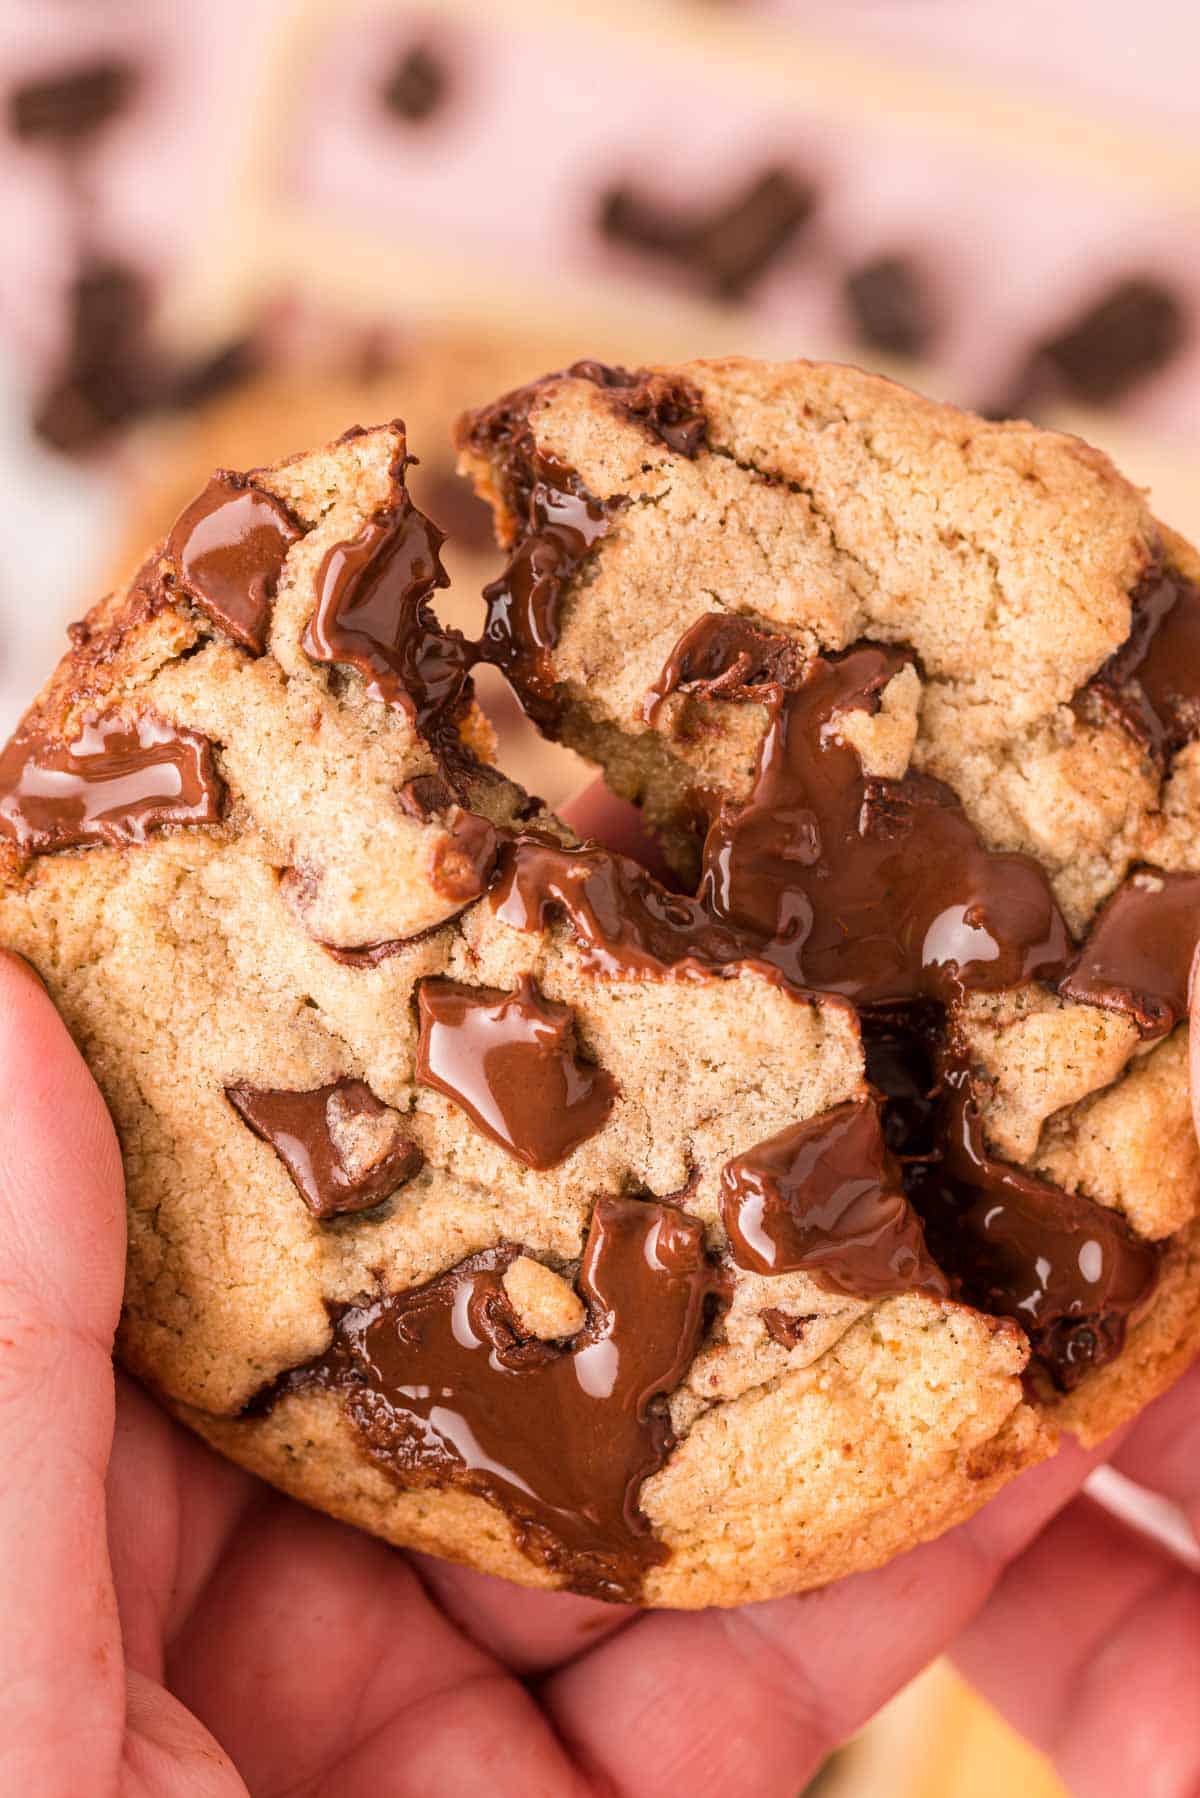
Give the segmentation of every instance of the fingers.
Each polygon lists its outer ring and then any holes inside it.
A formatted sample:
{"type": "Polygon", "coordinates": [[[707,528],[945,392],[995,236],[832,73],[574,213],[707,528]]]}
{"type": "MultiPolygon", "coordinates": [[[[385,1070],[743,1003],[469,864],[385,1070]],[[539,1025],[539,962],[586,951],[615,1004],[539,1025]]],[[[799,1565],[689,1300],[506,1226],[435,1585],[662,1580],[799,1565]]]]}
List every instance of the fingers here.
{"type": "Polygon", "coordinates": [[[1096,1798],[1124,1798],[1127,1793],[1153,1793],[1155,1798],[1193,1798],[1200,1785],[1200,1742],[1196,1695],[1200,1688],[1200,1584],[1177,1560],[1083,1497],[1072,1504],[1008,1573],[955,1648],[955,1657],[967,1677],[1038,1746],[1052,1755],[1069,1789],[1096,1798]]]}
{"type": "Polygon", "coordinates": [[[452,1792],[455,1798],[579,1797],[578,1786],[562,1751],[525,1688],[459,1633],[430,1600],[405,1558],[366,1537],[269,1494],[247,1520],[168,1655],[171,1687],[230,1753],[255,1798],[303,1792],[334,1798],[376,1791],[392,1795],[452,1792]]]}
{"type": "Polygon", "coordinates": [[[541,1673],[595,1647],[599,1642],[638,1619],[640,1611],[564,1593],[520,1590],[505,1582],[432,1557],[413,1554],[409,1557],[424,1585],[463,1633],[520,1677],[541,1673]]]}
{"type": "Polygon", "coordinates": [[[1200,1364],[1196,1365],[1170,1390],[1139,1417],[1120,1448],[1112,1457],[1113,1465],[1127,1477],[1173,1501],[1183,1510],[1195,1532],[1200,1533],[1200,1364]]]}
{"type": "Polygon", "coordinates": [[[728,1612],[650,1616],[548,1679],[541,1690],[558,1731],[603,1789],[630,1798],[652,1788],[656,1798],[688,1798],[697,1791],[752,1791],[756,1798],[791,1798],[826,1756],[951,1639],[986,1597],[1005,1566],[1077,1489],[1094,1460],[1068,1445],[1055,1460],[1019,1479],[967,1525],[873,1573],[857,1576],[810,1595],[728,1612]]]}
{"type": "Polygon", "coordinates": [[[99,1094],[39,982],[17,958],[0,953],[0,1087],[5,1104],[0,1130],[0,1570],[6,1616],[20,1625],[0,1631],[0,1791],[102,1791],[115,1771],[124,1706],[120,1647],[105,1535],[104,1479],[112,1432],[113,1382],[110,1355],[122,1284],[124,1220],[120,1161],[114,1134],[99,1094]]]}

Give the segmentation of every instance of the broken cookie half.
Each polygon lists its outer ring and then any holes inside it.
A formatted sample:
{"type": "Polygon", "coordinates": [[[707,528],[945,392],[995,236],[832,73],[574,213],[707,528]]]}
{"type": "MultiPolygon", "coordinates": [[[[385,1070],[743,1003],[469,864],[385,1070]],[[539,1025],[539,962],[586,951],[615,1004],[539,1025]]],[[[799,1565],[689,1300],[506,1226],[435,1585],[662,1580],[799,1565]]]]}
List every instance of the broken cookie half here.
{"type": "MultiPolygon", "coordinates": [[[[690,373],[630,376],[589,366],[557,386],[585,400],[566,436],[538,441],[543,397],[507,402],[522,465],[495,410],[475,435],[514,537],[513,563],[478,644],[437,624],[440,532],[407,499],[403,428],[389,425],[252,475],[220,472],[124,590],[97,606],[0,761],[0,938],[40,970],[106,1094],[125,1151],[130,1245],[121,1357],[206,1439],[299,1497],[390,1538],[520,1580],[655,1604],[729,1603],[801,1588],[874,1563],[965,1516],[1016,1471],[1052,1450],[1059,1420],[1096,1431],[1161,1388],[1192,1346],[1191,1185],[1136,1212],[1109,1186],[1137,1187],[1136,1140],[1177,1089],[1187,847],[1136,889],[1183,909],[1170,956],[1129,962],[1122,895],[1084,932],[1064,874],[994,830],[946,765],[920,766],[931,674],[915,632],[876,624],[840,641],[742,596],[732,628],[673,565],[738,514],[691,507],[687,532],[644,542],[625,572],[645,590],[641,625],[608,584],[626,533],[669,501],[672,471],[717,466],[717,409],[690,373]],[[576,625],[613,781],[647,796],[682,866],[708,819],[700,883],[681,893],[571,832],[494,769],[470,669],[489,655],[508,667],[545,725],[583,715],[562,651],[576,625]],[[1075,1030],[1076,1080],[1036,1081],[1030,1050],[1056,1017],[1116,1020],[1102,1047],[1075,1030]],[[616,701],[602,645],[606,605],[637,680],[649,626],[671,643],[627,706],[616,701]],[[922,840],[952,899],[929,914],[909,849],[922,840]],[[612,422],[612,480],[583,462],[612,422]]],[[[820,581],[796,546],[813,527],[798,480],[782,489],[807,523],[762,539],[787,557],[793,610],[847,607],[848,568],[832,555],[820,581]]],[[[1088,652],[1111,675],[1069,716],[1132,741],[1142,685],[1109,665],[1122,640],[1114,601],[1109,636],[1088,652]]],[[[1097,460],[1096,535],[1141,520],[1128,490],[1097,460]]],[[[1152,742],[1148,724],[1138,750],[1165,789],[1188,750],[1152,742]]],[[[1183,785],[1161,840],[1189,841],[1183,785]]]]}

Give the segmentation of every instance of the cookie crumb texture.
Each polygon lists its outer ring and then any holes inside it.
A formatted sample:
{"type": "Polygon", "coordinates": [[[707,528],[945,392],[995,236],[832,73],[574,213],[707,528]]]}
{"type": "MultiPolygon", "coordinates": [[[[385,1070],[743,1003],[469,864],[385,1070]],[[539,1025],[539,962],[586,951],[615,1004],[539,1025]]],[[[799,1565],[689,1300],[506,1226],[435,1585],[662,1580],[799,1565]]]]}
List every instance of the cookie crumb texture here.
{"type": "Polygon", "coordinates": [[[437,624],[440,532],[407,499],[403,427],[392,424],[248,476],[221,471],[123,591],[100,603],[0,760],[0,938],[39,968],[99,1080],[122,1135],[131,1224],[121,1357],[206,1439],[299,1497],[390,1538],[522,1581],[660,1605],[729,1603],[800,1589],[876,1563],[966,1516],[1068,1428],[1095,1439],[1171,1380],[1195,1348],[1198,1166],[1187,1117],[1184,984],[1200,899],[1195,560],[1095,451],[1025,426],[989,426],[850,371],[727,363],[632,373],[583,363],[465,420],[462,449],[513,550],[478,644],[437,624]],[[583,844],[494,768],[470,673],[481,659],[504,666],[539,723],[582,748],[646,806],[692,888],[669,893],[629,861],[583,844]]]}

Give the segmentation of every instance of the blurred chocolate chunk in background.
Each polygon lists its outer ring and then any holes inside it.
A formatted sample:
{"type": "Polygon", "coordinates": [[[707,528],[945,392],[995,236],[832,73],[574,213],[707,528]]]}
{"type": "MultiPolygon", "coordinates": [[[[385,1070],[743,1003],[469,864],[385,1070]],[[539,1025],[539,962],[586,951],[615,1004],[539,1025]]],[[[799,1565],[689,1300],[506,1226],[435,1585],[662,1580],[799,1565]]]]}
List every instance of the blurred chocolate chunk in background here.
{"type": "Polygon", "coordinates": [[[23,143],[75,147],[94,135],[128,107],[139,87],[139,73],[131,63],[116,59],[101,59],[24,81],[9,92],[8,120],[11,133],[23,143]]]}
{"type": "Polygon", "coordinates": [[[423,44],[418,44],[400,54],[381,90],[381,98],[385,109],[394,118],[405,123],[422,123],[442,108],[447,98],[450,84],[446,65],[433,49],[423,44]]]}
{"type": "Polygon", "coordinates": [[[915,358],[926,353],[934,342],[936,330],[931,299],[923,273],[914,260],[899,254],[882,254],[862,264],[844,277],[843,300],[847,318],[855,343],[887,354],[915,358]]]}
{"type": "Polygon", "coordinates": [[[1192,323],[1183,302],[1172,289],[1151,276],[1129,276],[1116,282],[1074,320],[1035,347],[1002,401],[985,409],[988,417],[1013,417],[1059,398],[1094,407],[1114,404],[1124,399],[1141,383],[1158,374],[1185,349],[1192,323]]]}
{"type": "Polygon", "coordinates": [[[611,240],[647,254],[663,258],[695,277],[706,292],[719,299],[739,301],[779,258],[809,221],[818,201],[814,184],[779,165],[768,168],[707,212],[674,211],[632,184],[615,185],[602,194],[598,217],[600,231],[611,240]]]}

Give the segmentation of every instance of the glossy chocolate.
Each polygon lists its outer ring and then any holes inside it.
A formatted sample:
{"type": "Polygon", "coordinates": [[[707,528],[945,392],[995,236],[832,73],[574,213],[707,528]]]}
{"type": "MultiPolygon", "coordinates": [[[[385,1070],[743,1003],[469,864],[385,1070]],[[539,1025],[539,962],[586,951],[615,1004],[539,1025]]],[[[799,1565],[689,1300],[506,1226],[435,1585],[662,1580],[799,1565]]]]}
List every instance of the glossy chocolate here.
{"type": "Polygon", "coordinates": [[[443,534],[414,505],[403,490],[395,504],[369,521],[353,539],[334,545],[326,555],[316,576],[316,606],[302,643],[307,654],[316,662],[354,667],[364,677],[369,695],[404,712],[449,770],[468,759],[457,730],[470,697],[469,671],[474,651],[458,633],[440,628],[428,605],[432,592],[449,584],[438,554],[443,534]]]}
{"type": "Polygon", "coordinates": [[[1133,594],[1130,636],[1083,691],[1116,711],[1121,720],[1160,760],[1167,759],[1189,740],[1200,734],[1200,586],[1169,569],[1158,569],[1133,594]]]}
{"type": "Polygon", "coordinates": [[[546,1343],[524,1336],[503,1288],[503,1272],[520,1250],[504,1246],[471,1257],[426,1286],[341,1313],[326,1356],[288,1381],[340,1389],[348,1414],[370,1454],[405,1486],[453,1484],[498,1503],[508,1514],[523,1550],[563,1576],[575,1590],[615,1601],[637,1598],[646,1571],[668,1555],[637,1506],[640,1487],[663,1463],[675,1441],[662,1400],[678,1384],[697,1349],[712,1281],[700,1224],[667,1204],[613,1197],[596,1202],[577,1285],[588,1314],[582,1330],[568,1343],[546,1343]]]}
{"type": "Polygon", "coordinates": [[[20,730],[0,754],[0,832],[10,838],[23,856],[97,844],[116,845],[143,843],[149,832],[171,826],[212,824],[220,821],[223,789],[214,765],[212,745],[197,733],[171,725],[150,712],[134,718],[89,715],[75,740],[67,745],[46,740],[34,731],[20,730]]]}
{"type": "Polygon", "coordinates": [[[938,1155],[929,1161],[913,1160],[905,1166],[905,1186],[925,1225],[928,1243],[937,1260],[954,1274],[961,1296],[987,1313],[1014,1318],[1028,1334],[1034,1352],[1060,1390],[1070,1391],[1088,1371],[1116,1357],[1123,1344],[1129,1318],[1149,1296],[1157,1276],[1158,1256],[1154,1246],[1136,1238],[1118,1214],[992,1157],[987,1151],[966,1063],[949,1053],[941,1068],[938,1155]]]}
{"type": "Polygon", "coordinates": [[[425,979],[419,986],[420,1035],[417,1056],[417,1081],[438,1090],[463,1109],[481,1131],[528,1167],[542,1171],[556,1166],[605,1125],[616,1097],[617,1085],[608,1073],[580,1058],[571,1008],[545,1000],[527,976],[512,993],[441,978],[425,979]]]}
{"type": "Polygon", "coordinates": [[[1059,989],[1067,999],[1126,1012],[1144,1035],[1153,1036],[1170,1030],[1187,1015],[1189,974],[1200,938],[1200,874],[1166,873],[1144,868],[1130,875],[1099,913],[1059,989]]]}
{"type": "Polygon", "coordinates": [[[900,1170],[886,1149],[878,1103],[866,1100],[844,1104],[783,1130],[726,1163],[720,1177],[721,1213],[736,1264],[756,1274],[777,1274],[802,1271],[833,1292],[871,1301],[915,1289],[941,1299],[950,1296],[950,1285],[926,1250],[921,1224],[903,1192],[900,1170]]]}
{"type": "Polygon", "coordinates": [[[190,599],[220,628],[256,655],[264,653],[276,586],[288,548],[303,534],[280,500],[249,485],[242,476],[223,471],[213,476],[205,490],[182,513],[168,536],[166,553],[190,599]]]}
{"type": "Polygon", "coordinates": [[[482,816],[455,806],[445,819],[445,834],[439,837],[433,852],[430,874],[431,883],[439,894],[455,903],[464,904],[482,895],[486,890],[497,859],[499,843],[497,830],[482,816]]]}
{"type": "Polygon", "coordinates": [[[502,574],[482,590],[488,612],[480,648],[484,658],[499,668],[520,691],[528,712],[544,725],[556,718],[555,677],[550,653],[558,643],[563,598],[567,587],[611,524],[611,510],[588,493],[574,472],[547,455],[531,451],[529,464],[514,477],[514,494],[523,504],[516,545],[502,574]]]}
{"type": "MultiPolygon", "coordinates": [[[[992,853],[983,846],[950,787],[915,774],[898,781],[864,778],[858,754],[836,736],[838,714],[869,707],[909,658],[902,650],[863,645],[838,659],[815,658],[797,682],[786,689],[777,681],[738,690],[765,705],[769,720],[748,802],[722,804],[706,838],[699,899],[716,920],[761,940],[760,954],[799,984],[844,995],[862,1006],[927,997],[945,1002],[969,989],[992,990],[1058,974],[1070,951],[1070,938],[1042,868],[1030,856],[992,853]]],[[[747,654],[745,623],[739,619],[727,638],[730,667],[747,654]]],[[[708,642],[710,679],[718,658],[708,642]]]]}
{"type": "Polygon", "coordinates": [[[262,1090],[241,1082],[225,1088],[226,1098],[251,1129],[274,1149],[312,1214],[322,1220],[374,1206],[417,1174],[425,1159],[419,1147],[396,1128],[390,1131],[381,1123],[392,1115],[362,1080],[346,1078],[308,1091],[262,1090]],[[359,1155],[347,1163],[346,1145],[362,1129],[367,1137],[359,1155]]]}

